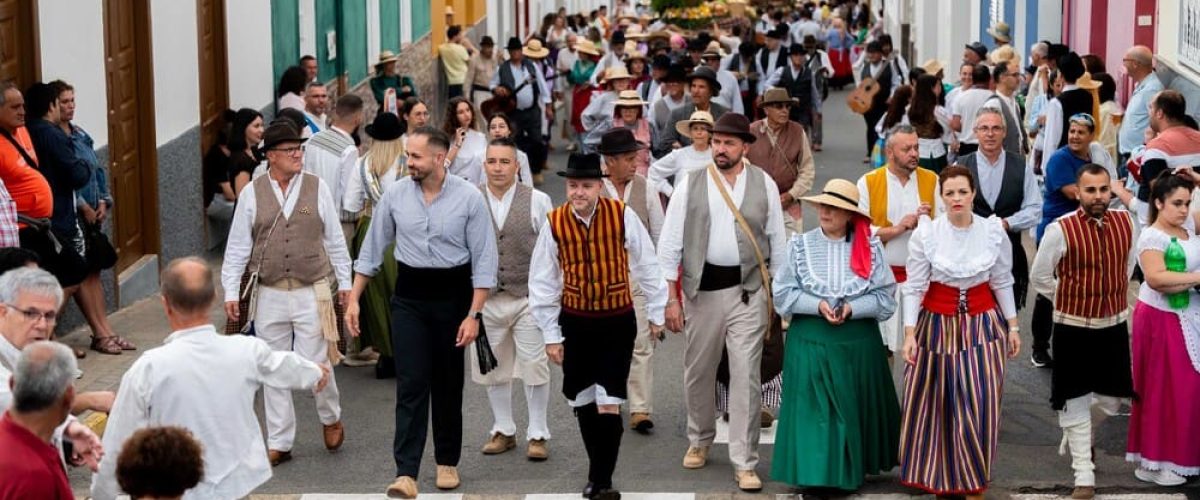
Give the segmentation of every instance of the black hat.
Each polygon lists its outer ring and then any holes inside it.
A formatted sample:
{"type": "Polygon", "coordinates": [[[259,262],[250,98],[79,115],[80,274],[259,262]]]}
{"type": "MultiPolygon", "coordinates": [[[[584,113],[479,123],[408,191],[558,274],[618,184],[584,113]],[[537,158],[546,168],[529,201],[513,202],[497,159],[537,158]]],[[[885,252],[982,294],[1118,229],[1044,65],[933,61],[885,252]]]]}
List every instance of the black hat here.
{"type": "Polygon", "coordinates": [[[613,155],[646,149],[647,145],[636,140],[632,130],[626,127],[617,127],[603,134],[597,150],[601,155],[613,155]]]}
{"type": "Polygon", "coordinates": [[[809,34],[804,36],[802,44],[805,48],[815,48],[817,45],[817,40],[813,35],[809,34]]]}
{"type": "MultiPolygon", "coordinates": [[[[799,54],[804,55],[808,55],[808,50],[800,44],[793,44],[790,48],[786,48],[787,55],[795,55],[799,54]]],[[[781,49],[781,54],[782,54],[785,49],[781,49]]]]}
{"type": "Polygon", "coordinates": [[[669,69],[671,66],[671,61],[669,57],[665,55],[658,55],[653,58],[651,64],[652,69],[669,69]]]}
{"type": "Polygon", "coordinates": [[[687,72],[684,66],[678,63],[672,63],[668,69],[667,74],[663,79],[663,83],[672,82],[685,82],[688,80],[687,76],[687,72]]]}
{"type": "Polygon", "coordinates": [[[709,82],[709,83],[712,88],[712,92],[714,95],[720,92],[721,88],[721,85],[717,79],[717,75],[713,70],[706,66],[699,66],[694,69],[692,73],[687,76],[687,81],[690,82],[695,79],[703,79],[709,82]]]}
{"type": "Polygon", "coordinates": [[[517,37],[511,37],[508,41],[506,46],[506,50],[521,50],[523,47],[523,45],[517,37]]]}
{"type": "Polygon", "coordinates": [[[754,143],[757,137],[751,133],[749,120],[744,115],[732,112],[726,112],[717,120],[712,130],[712,134],[724,134],[737,136],[747,143],[754,143]]]}
{"type": "Polygon", "coordinates": [[[782,40],[787,38],[788,32],[786,25],[781,24],[770,30],[766,35],[766,37],[771,38],[782,40]]]}
{"type": "Polygon", "coordinates": [[[495,47],[495,42],[491,36],[486,35],[481,38],[480,45],[482,47],[495,47]]]}
{"type": "Polygon", "coordinates": [[[290,121],[284,120],[275,120],[266,129],[263,136],[263,150],[269,150],[280,144],[287,143],[301,143],[305,141],[300,134],[290,121]]]}
{"type": "Polygon", "coordinates": [[[987,54],[988,50],[986,46],[980,42],[977,41],[970,44],[965,45],[965,48],[974,52],[981,58],[979,59],[986,61],[987,59],[987,54]]]}
{"type": "Polygon", "coordinates": [[[398,116],[389,112],[385,112],[377,115],[371,124],[366,125],[365,130],[366,134],[375,140],[382,141],[389,141],[399,139],[404,132],[404,127],[398,116]]]}
{"type": "Polygon", "coordinates": [[[595,154],[590,154],[572,153],[568,159],[567,168],[563,171],[556,172],[559,176],[567,178],[582,179],[599,179],[609,176],[601,170],[601,159],[599,155],[595,154]]]}
{"type": "Polygon", "coordinates": [[[738,45],[738,51],[741,56],[746,57],[750,57],[754,56],[757,52],[759,48],[753,41],[745,41],[738,45]]]}
{"type": "Polygon", "coordinates": [[[625,33],[621,30],[617,30],[612,33],[610,43],[614,45],[624,44],[626,41],[625,33]]]}

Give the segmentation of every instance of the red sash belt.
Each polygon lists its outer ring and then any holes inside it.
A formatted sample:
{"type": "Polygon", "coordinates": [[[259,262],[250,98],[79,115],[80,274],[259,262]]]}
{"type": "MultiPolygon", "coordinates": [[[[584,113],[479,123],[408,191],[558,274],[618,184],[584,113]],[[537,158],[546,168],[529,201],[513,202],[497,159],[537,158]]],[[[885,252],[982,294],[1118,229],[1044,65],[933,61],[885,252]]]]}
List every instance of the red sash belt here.
{"type": "Polygon", "coordinates": [[[953,315],[961,313],[976,315],[987,311],[996,307],[996,301],[988,283],[983,283],[967,289],[960,289],[936,282],[931,282],[922,302],[923,308],[935,313],[943,315],[953,315]]]}
{"type": "Polygon", "coordinates": [[[892,272],[893,272],[895,279],[897,283],[904,283],[907,279],[907,274],[905,266],[890,266],[892,272]]]}

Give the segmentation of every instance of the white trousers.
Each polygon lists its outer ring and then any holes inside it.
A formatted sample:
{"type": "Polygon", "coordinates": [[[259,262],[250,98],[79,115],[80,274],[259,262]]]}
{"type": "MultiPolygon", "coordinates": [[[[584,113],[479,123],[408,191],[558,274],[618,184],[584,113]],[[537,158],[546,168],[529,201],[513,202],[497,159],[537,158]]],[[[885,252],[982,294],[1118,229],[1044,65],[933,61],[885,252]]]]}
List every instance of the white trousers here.
{"type": "Polygon", "coordinates": [[[1086,395],[1066,400],[1063,410],[1058,411],[1059,424],[1064,434],[1059,453],[1064,454],[1069,450],[1071,456],[1076,486],[1095,486],[1094,463],[1092,454],[1093,430],[1108,416],[1116,415],[1123,399],[1091,393],[1086,395]]]}
{"type": "Polygon", "coordinates": [[[650,333],[645,297],[635,285],[632,298],[638,330],[632,354],[629,377],[627,384],[628,403],[630,413],[652,413],[653,375],[652,356],[656,345],[650,333]]]}
{"type": "MultiPolygon", "coordinates": [[[[327,343],[320,330],[315,295],[312,287],[285,290],[263,286],[258,289],[257,309],[254,324],[256,335],[276,351],[293,351],[304,358],[319,364],[327,363],[327,343]]],[[[291,390],[264,387],[264,401],[269,450],[291,451],[295,436],[295,416],[291,390]]],[[[341,412],[338,387],[331,370],[328,384],[325,389],[314,395],[318,415],[323,425],[329,425],[340,421],[341,412]]]]}
{"type": "Polygon", "coordinates": [[[488,387],[489,402],[494,416],[494,423],[489,435],[499,432],[507,436],[516,435],[516,425],[512,415],[512,380],[519,377],[524,383],[529,421],[527,429],[527,439],[550,439],[550,434],[547,423],[550,373],[543,335],[530,314],[527,298],[504,293],[490,295],[482,311],[484,329],[493,352],[497,359],[497,367],[485,374],[479,374],[478,359],[473,348],[467,349],[470,353],[472,380],[488,387]]]}

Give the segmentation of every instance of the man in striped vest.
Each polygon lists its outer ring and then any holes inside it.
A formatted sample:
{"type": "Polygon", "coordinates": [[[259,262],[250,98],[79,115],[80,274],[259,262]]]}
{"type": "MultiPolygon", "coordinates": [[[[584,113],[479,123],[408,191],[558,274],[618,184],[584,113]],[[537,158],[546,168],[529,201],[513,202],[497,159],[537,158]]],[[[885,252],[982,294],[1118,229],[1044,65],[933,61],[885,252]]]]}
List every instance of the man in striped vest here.
{"type": "MultiPolygon", "coordinates": [[[[663,223],[664,212],[656,190],[651,189],[645,177],[636,173],[636,164],[640,150],[646,149],[648,145],[637,142],[631,130],[621,126],[602,135],[598,151],[603,156],[605,171],[610,176],[602,180],[604,188],[600,196],[623,201],[633,212],[648,230],[652,243],[657,244],[663,223]]],[[[632,289],[635,313],[637,317],[638,333],[635,343],[628,384],[630,420],[630,428],[646,435],[654,426],[651,416],[652,411],[653,377],[651,362],[655,341],[662,339],[650,336],[645,294],[635,285],[632,289]]]]}
{"type": "Polygon", "coordinates": [[[512,382],[515,377],[523,381],[528,413],[527,440],[527,458],[538,461],[548,459],[546,442],[550,437],[547,421],[550,374],[543,337],[529,311],[528,288],[529,267],[535,242],[553,205],[547,194],[515,181],[519,167],[516,144],[509,138],[494,139],[488,146],[483,167],[487,180],[480,188],[484,193],[496,238],[499,259],[496,285],[489,295],[482,312],[482,323],[498,365],[486,374],[481,374],[476,351],[471,349],[473,381],[486,386],[494,421],[489,440],[480,451],[485,454],[500,454],[516,447],[516,426],[512,413],[512,382]]]}
{"type": "Polygon", "coordinates": [[[598,154],[573,154],[561,176],[566,177],[568,203],[553,210],[534,247],[529,280],[530,311],[543,333],[549,359],[563,366],[563,393],[575,411],[589,460],[589,480],[583,492],[586,498],[613,500],[621,498],[612,483],[623,429],[619,410],[627,395],[627,382],[637,329],[632,290],[633,279],[646,298],[651,337],[661,334],[667,293],[651,239],[635,212],[620,201],[601,197],[603,175],[598,154]]]}
{"type": "MultiPolygon", "coordinates": [[[[859,198],[860,209],[872,217],[872,229],[884,244],[884,257],[893,272],[898,283],[906,281],[906,264],[908,256],[908,242],[919,221],[920,215],[932,217],[943,212],[942,197],[938,195],[938,177],[934,172],[918,166],[919,155],[918,140],[915,130],[910,125],[897,125],[889,131],[885,150],[888,160],[885,165],[862,176],[857,182],[857,189],[864,195],[859,198]]],[[[900,314],[896,314],[888,321],[880,324],[884,342],[893,353],[901,347],[903,321],[900,314]]]]}
{"type": "Polygon", "coordinates": [[[667,212],[659,248],[659,260],[673,296],[667,307],[668,329],[684,332],[687,345],[684,362],[685,401],[688,412],[688,449],[683,460],[683,468],[698,469],[706,465],[709,448],[715,439],[717,414],[714,394],[723,347],[728,346],[729,374],[729,455],[740,490],[759,491],[763,485],[756,473],[762,401],[761,364],[764,342],[772,314],[769,274],[786,260],[786,238],[778,187],[769,175],[744,159],[748,146],[756,140],[746,116],[728,112],[717,121],[712,134],[713,163],[706,169],[689,172],[676,185],[667,212]]]}
{"type": "Polygon", "coordinates": [[[1080,208],[1059,218],[1047,227],[1032,267],[1031,283],[1037,293],[1053,300],[1053,348],[1055,364],[1051,380],[1051,402],[1058,415],[1071,456],[1075,477],[1073,498],[1093,498],[1095,483],[1092,455],[1092,430],[1105,415],[1115,415],[1123,399],[1133,396],[1128,328],[1128,283],[1137,260],[1133,247],[1139,228],[1128,211],[1107,209],[1112,197],[1109,172],[1101,165],[1087,164],[1077,175],[1080,208]]]}

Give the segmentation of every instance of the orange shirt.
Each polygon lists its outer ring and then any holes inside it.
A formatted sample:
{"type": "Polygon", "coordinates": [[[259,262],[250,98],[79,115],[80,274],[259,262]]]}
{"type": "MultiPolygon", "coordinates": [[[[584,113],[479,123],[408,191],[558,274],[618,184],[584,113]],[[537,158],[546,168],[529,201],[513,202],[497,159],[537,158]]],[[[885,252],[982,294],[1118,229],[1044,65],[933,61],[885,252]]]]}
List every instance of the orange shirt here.
{"type": "MultiPolygon", "coordinates": [[[[0,138],[0,179],[9,192],[15,203],[18,213],[37,218],[49,218],[53,213],[53,196],[50,186],[42,174],[35,168],[27,163],[21,154],[9,140],[0,138]]],[[[38,161],[31,140],[25,127],[20,127],[13,136],[23,147],[30,157],[38,161]]]]}

